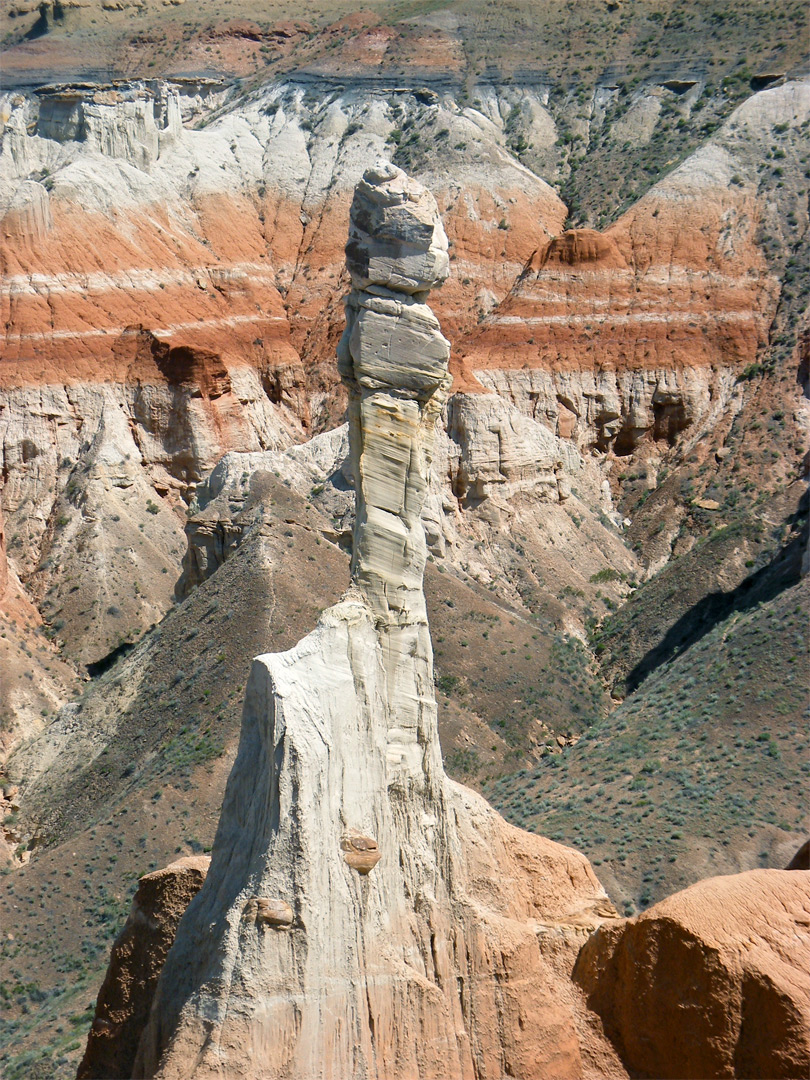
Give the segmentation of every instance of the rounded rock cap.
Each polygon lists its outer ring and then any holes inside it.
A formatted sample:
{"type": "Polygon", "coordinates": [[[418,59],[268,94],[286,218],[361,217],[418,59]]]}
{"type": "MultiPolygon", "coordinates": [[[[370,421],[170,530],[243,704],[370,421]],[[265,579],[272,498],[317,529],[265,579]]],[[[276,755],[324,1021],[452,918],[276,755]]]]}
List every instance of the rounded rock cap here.
{"type": "Polygon", "coordinates": [[[379,159],[365,171],[362,178],[364,182],[370,185],[379,185],[384,183],[399,175],[406,177],[406,174],[394,164],[384,159],[379,159]]]}
{"type": "Polygon", "coordinates": [[[410,294],[424,292],[442,283],[449,274],[448,244],[435,199],[429,191],[391,162],[379,160],[366,171],[356,188],[351,208],[349,238],[346,248],[346,261],[355,290],[363,290],[376,286],[410,294]]]}

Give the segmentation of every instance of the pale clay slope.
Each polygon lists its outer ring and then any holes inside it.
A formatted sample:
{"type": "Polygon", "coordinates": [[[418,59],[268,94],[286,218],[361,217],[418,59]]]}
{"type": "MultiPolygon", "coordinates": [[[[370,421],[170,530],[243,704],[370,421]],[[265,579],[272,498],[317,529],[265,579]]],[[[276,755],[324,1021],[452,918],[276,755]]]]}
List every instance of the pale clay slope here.
{"type": "MultiPolygon", "coordinates": [[[[78,123],[51,123],[43,125],[46,135],[28,134],[27,127],[36,114],[36,106],[16,92],[0,97],[0,115],[4,120],[0,178],[0,211],[5,209],[22,179],[46,167],[52,176],[51,198],[79,199],[84,208],[102,212],[153,202],[165,202],[182,216],[181,204],[199,194],[248,192],[261,182],[298,201],[305,213],[319,207],[326,195],[336,190],[351,191],[369,161],[388,154],[386,138],[396,125],[386,96],[349,92],[312,96],[295,84],[270,85],[245,101],[230,102],[223,113],[201,131],[183,127],[174,87],[168,93],[156,121],[147,93],[139,100],[75,107],[91,114],[86,141],[74,141],[78,123]]],[[[500,144],[504,140],[498,126],[473,109],[460,110],[450,98],[434,109],[450,132],[449,142],[467,139],[480,144],[486,160],[471,162],[458,176],[444,176],[442,186],[517,189],[545,199],[551,205],[559,202],[550,187],[515,160],[500,144]]]]}
{"type": "MultiPolygon", "coordinates": [[[[430,556],[447,561],[462,575],[487,586],[497,583],[499,597],[521,610],[523,603],[514,582],[503,576],[504,546],[509,535],[523,534],[528,548],[564,579],[587,588],[588,579],[608,562],[616,570],[632,575],[639,569],[617,534],[598,520],[594,506],[610,517],[614,514],[609,489],[603,485],[600,472],[567,442],[556,437],[497,395],[453,395],[445,405],[434,443],[432,465],[421,516],[430,556]]],[[[200,505],[206,510],[188,531],[181,594],[211,575],[243,538],[234,521],[249,494],[253,474],[272,472],[301,496],[308,498],[334,524],[330,539],[346,538],[354,523],[353,481],[348,460],[348,429],[345,425],[286,450],[224,455],[200,490],[200,505]]],[[[572,615],[565,631],[579,635],[583,631],[572,615]]]]}

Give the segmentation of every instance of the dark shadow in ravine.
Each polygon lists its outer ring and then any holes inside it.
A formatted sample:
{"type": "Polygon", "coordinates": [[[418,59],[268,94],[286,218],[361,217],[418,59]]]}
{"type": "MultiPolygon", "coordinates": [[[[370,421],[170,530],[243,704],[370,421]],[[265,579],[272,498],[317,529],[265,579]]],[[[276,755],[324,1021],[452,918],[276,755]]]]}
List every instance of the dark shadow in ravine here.
{"type": "Polygon", "coordinates": [[[807,522],[803,521],[799,532],[776,556],[771,562],[745,579],[737,588],[728,592],[714,592],[707,595],[672,625],[663,639],[656,647],[647,652],[629,673],[626,680],[627,694],[634,692],[649,674],[661,665],[678,657],[719,623],[735,612],[741,612],[773,599],[785,589],[798,583],[801,576],[802,559],[807,547],[807,522]]]}

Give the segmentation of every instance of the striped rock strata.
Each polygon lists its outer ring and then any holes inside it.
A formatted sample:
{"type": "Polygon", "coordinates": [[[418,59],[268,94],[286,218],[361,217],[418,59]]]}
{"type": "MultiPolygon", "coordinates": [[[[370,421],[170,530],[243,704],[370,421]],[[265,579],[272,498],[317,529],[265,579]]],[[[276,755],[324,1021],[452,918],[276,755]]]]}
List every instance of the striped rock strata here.
{"type": "MultiPolygon", "coordinates": [[[[619,498],[626,454],[670,469],[708,434],[721,440],[747,396],[743,374],[760,363],[767,343],[778,335],[779,284],[763,238],[791,248],[789,221],[807,227],[802,156],[810,104],[810,86],[805,79],[753,95],[712,137],[603,233],[563,230],[565,207],[551,189],[509,154],[503,120],[513,110],[512,90],[489,88],[477,108],[461,107],[449,92],[427,103],[411,91],[328,86],[318,95],[295,81],[268,84],[238,99],[185,82],[146,81],[105,87],[88,85],[0,95],[0,233],[3,243],[0,454],[8,562],[53,630],[85,664],[102,662],[119,641],[134,641],[170,603],[169,583],[135,566],[139,591],[120,603],[134,574],[124,535],[105,547],[89,535],[86,564],[109,567],[113,594],[96,597],[90,585],[74,595],[61,553],[77,546],[88,457],[112,430],[115,411],[130,432],[117,449],[139,463],[141,495],[124,500],[132,528],[155,532],[150,505],[165,507],[158,560],[173,559],[195,489],[223,452],[286,447],[342,415],[346,395],[331,361],[341,330],[344,222],[361,169],[378,154],[389,154],[406,128],[431,150],[422,160],[447,224],[455,273],[436,300],[437,313],[459,346],[450,360],[458,391],[494,390],[533,421],[600,463],[619,498]],[[777,133],[791,150],[778,167],[765,169],[777,133]],[[207,108],[205,127],[188,126],[207,108]]],[[[94,512],[112,536],[123,496],[95,501],[94,512]]],[[[25,728],[37,727],[40,708],[26,708],[25,728]]],[[[460,496],[478,496],[463,477],[460,496]]],[[[499,403],[463,409],[500,412],[499,403]]]]}
{"type": "Polygon", "coordinates": [[[772,152],[773,131],[789,130],[802,139],[810,116],[810,85],[805,79],[755,95],[743,103],[711,139],[662,179],[605,231],[570,229],[539,245],[506,297],[462,343],[463,365],[479,382],[512,400],[519,408],[583,450],[626,456],[642,448],[659,455],[700,438],[741,407],[740,374],[760,359],[774,332],[773,322],[780,300],[780,284],[767,257],[763,236],[781,233],[780,217],[807,223],[803,177],[782,182],[782,168],[769,175],[763,164],[772,152]]]}
{"type": "MultiPolygon", "coordinates": [[[[131,564],[131,549],[115,519],[155,535],[159,561],[172,558],[197,484],[223,453],[284,447],[305,440],[312,426],[330,427],[344,411],[346,395],[331,359],[342,330],[345,224],[355,185],[369,161],[390,151],[385,140],[409,117],[451,133],[442,149],[441,199],[454,239],[457,277],[445,292],[441,315],[454,332],[476,320],[479,294],[502,298],[534,248],[559,229],[566,209],[548,185],[530,175],[501,148],[502,134],[473,110],[460,114],[453,103],[425,106],[410,93],[328,88],[314,96],[303,84],[273,83],[223,103],[223,88],[180,80],[42,87],[37,94],[0,93],[0,240],[3,250],[0,300],[0,484],[11,573],[17,573],[56,634],[84,664],[101,662],[118,643],[139,637],[170,604],[171,583],[131,564]],[[98,524],[115,542],[78,551],[86,459],[92,447],[129,427],[115,449],[137,463],[142,482],[125,490],[111,477],[111,500],[93,502],[98,524]],[[95,597],[92,585],[74,594],[60,555],[68,547],[92,567],[104,563],[114,587],[95,597]],[[473,161],[451,147],[461,142],[477,148],[473,161]],[[149,506],[164,507],[159,537],[149,506]],[[507,217],[514,229],[496,228],[507,217]]],[[[39,702],[21,726],[38,726],[39,702]]]]}
{"type": "Polygon", "coordinates": [[[135,1076],[170,1078],[250,1076],[254,1078],[422,1080],[454,1078],[624,1076],[603,1038],[590,1028],[569,974],[583,936],[613,910],[584,856],[508,826],[481,798],[445,778],[438,744],[430,642],[422,592],[425,547],[420,522],[435,417],[447,390],[447,346],[424,299],[447,273],[445,236],[432,197],[398,170],[383,164],[366,173],[355,194],[348,258],[354,286],[339,360],[351,399],[350,448],[358,502],[352,584],[342,601],[324,613],[314,631],[289,652],[256,658],[245,697],[241,745],[227,788],[207,882],[181,922],[139,1050],[135,1076]],[[362,237],[369,224],[387,240],[381,252],[362,237]],[[259,909],[284,912],[285,919],[258,919],[259,909]]]}

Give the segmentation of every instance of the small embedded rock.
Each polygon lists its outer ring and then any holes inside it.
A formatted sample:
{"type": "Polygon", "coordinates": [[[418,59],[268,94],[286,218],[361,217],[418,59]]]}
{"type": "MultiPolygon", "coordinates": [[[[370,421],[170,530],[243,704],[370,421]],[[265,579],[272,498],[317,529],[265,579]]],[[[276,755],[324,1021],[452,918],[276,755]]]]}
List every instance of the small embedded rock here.
{"type": "Polygon", "coordinates": [[[376,840],[360,834],[352,834],[342,838],[341,845],[346,863],[362,875],[368,874],[376,865],[381,856],[376,840]]]}
{"type": "Polygon", "coordinates": [[[253,919],[257,925],[261,925],[277,927],[289,927],[294,922],[294,913],[292,908],[286,901],[277,898],[253,897],[246,903],[242,918],[253,919]]]}

